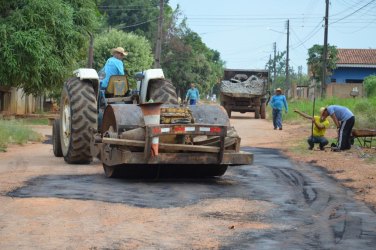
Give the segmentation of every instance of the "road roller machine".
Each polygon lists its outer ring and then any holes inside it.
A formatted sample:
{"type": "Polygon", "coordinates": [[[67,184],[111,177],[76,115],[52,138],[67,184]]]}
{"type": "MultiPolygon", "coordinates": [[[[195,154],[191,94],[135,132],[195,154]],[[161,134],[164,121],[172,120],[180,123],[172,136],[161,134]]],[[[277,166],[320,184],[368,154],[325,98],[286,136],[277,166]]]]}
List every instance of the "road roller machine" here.
{"type": "Polygon", "coordinates": [[[136,74],[137,86],[131,90],[126,76],[111,76],[107,90],[101,90],[99,86],[100,80],[96,71],[92,69],[79,69],[74,72],[75,75],[64,83],[61,99],[60,110],[60,118],[55,120],[53,127],[53,151],[55,156],[63,157],[68,164],[88,164],[96,157],[102,162],[106,177],[115,177],[121,172],[132,171],[146,167],[164,167],[184,169],[185,172],[194,171],[202,177],[223,175],[229,166],[252,164],[253,158],[252,153],[240,151],[240,138],[230,123],[226,111],[218,105],[196,105],[188,106],[180,105],[173,84],[165,78],[162,69],[150,69],[136,74]]]}

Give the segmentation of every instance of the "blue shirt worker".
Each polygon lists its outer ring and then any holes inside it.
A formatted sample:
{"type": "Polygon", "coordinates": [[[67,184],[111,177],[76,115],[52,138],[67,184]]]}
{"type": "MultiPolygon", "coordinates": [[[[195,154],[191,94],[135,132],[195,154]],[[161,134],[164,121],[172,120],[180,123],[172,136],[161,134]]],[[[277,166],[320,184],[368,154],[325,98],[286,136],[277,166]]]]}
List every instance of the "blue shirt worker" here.
{"type": "Polygon", "coordinates": [[[111,50],[113,56],[107,60],[107,61],[104,67],[105,77],[101,82],[101,89],[106,89],[108,85],[110,77],[113,75],[124,75],[125,73],[123,61],[124,57],[129,53],[123,49],[125,48],[119,47],[118,47],[111,50]]]}
{"type": "Polygon", "coordinates": [[[322,114],[322,118],[326,118],[326,117],[330,116],[334,122],[338,130],[338,143],[337,148],[332,148],[333,151],[336,151],[347,150],[351,148],[351,135],[352,129],[355,123],[355,117],[353,113],[346,107],[337,105],[329,105],[329,106],[325,108],[324,112],[322,114]]]}
{"type": "Polygon", "coordinates": [[[199,100],[199,92],[197,88],[196,88],[194,83],[191,83],[191,87],[187,92],[185,100],[189,100],[189,105],[196,105],[198,100],[199,100]]]}
{"type": "Polygon", "coordinates": [[[273,95],[271,99],[270,104],[272,108],[273,123],[274,129],[275,130],[279,128],[279,130],[282,130],[282,114],[283,106],[285,109],[286,114],[288,111],[288,107],[287,103],[286,98],[282,93],[282,90],[279,88],[278,87],[275,91],[275,95],[273,95]]]}

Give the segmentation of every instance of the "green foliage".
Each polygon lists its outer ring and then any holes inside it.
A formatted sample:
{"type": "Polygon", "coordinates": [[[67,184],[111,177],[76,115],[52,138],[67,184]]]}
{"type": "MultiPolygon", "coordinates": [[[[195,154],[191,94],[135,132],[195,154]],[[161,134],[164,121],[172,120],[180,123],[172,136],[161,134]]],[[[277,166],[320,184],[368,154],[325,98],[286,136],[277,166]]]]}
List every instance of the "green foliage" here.
{"type": "MultiPolygon", "coordinates": [[[[214,85],[218,83],[223,74],[223,67],[224,63],[220,59],[220,55],[217,51],[209,49],[202,41],[200,36],[188,28],[185,20],[179,24],[177,20],[181,17],[179,6],[174,12],[165,0],[164,11],[164,19],[162,52],[161,65],[167,78],[171,79],[181,96],[188,89],[191,82],[196,82],[201,94],[208,93],[212,90],[214,85]]],[[[144,36],[151,42],[153,49],[157,28],[157,21],[159,14],[159,0],[120,0],[114,1],[104,0],[98,5],[99,11],[106,16],[109,25],[114,28],[144,36]]],[[[108,57],[110,48],[114,46],[119,46],[120,42],[109,44],[113,46],[103,46],[103,50],[98,51],[98,43],[96,40],[95,45],[95,67],[99,69],[108,57]]],[[[133,66],[132,57],[133,50],[127,47],[127,43],[123,46],[132,53],[126,58],[130,59],[126,63],[129,70],[129,74],[132,75],[132,66],[136,72],[151,66],[148,61],[141,67],[137,65],[133,66]]]]}
{"type": "Polygon", "coordinates": [[[108,32],[104,32],[95,38],[94,49],[95,47],[94,60],[94,66],[98,71],[102,69],[108,58],[112,56],[111,53],[111,49],[119,46],[123,48],[130,53],[125,57],[125,68],[127,72],[130,77],[129,80],[133,82],[133,75],[137,72],[139,72],[150,68],[153,62],[153,57],[150,44],[145,37],[133,34],[134,33],[125,33],[121,31],[113,29],[108,32]]]}
{"type": "MultiPolygon", "coordinates": [[[[272,89],[278,88],[287,89],[286,82],[286,51],[282,51],[284,52],[278,52],[277,51],[275,60],[273,59],[275,58],[270,58],[266,64],[265,67],[270,73],[269,74],[269,79],[270,77],[272,83],[271,88],[272,89]],[[274,61],[275,61],[276,67],[276,79],[272,79],[274,78],[274,61]]],[[[296,73],[293,67],[289,66],[289,77],[290,83],[295,83],[296,85],[305,86],[309,85],[309,79],[308,75],[304,74],[302,74],[302,66],[298,66],[298,73],[296,73]]]]}
{"type": "Polygon", "coordinates": [[[353,110],[356,117],[356,122],[355,127],[365,129],[376,129],[376,97],[372,97],[374,98],[363,99],[359,99],[355,104],[352,110],[353,110]]]}
{"type": "Polygon", "coordinates": [[[48,118],[26,118],[19,121],[24,125],[48,125],[49,121],[48,122],[48,118]]]}
{"type": "Polygon", "coordinates": [[[274,74],[274,61],[276,65],[276,75],[278,76],[285,75],[286,73],[286,51],[279,52],[279,50],[276,54],[275,60],[274,58],[270,58],[266,65],[266,70],[267,68],[273,77],[274,74]]]}
{"type": "MultiPolygon", "coordinates": [[[[318,45],[316,44],[311,47],[308,51],[308,57],[307,62],[311,71],[313,78],[322,82],[322,75],[323,55],[323,51],[324,49],[322,45],[318,45]]],[[[336,46],[332,46],[328,45],[328,48],[327,52],[328,56],[327,65],[327,75],[331,75],[332,71],[336,68],[336,64],[338,60],[337,56],[338,52],[336,46]]]]}
{"type": "MultiPolygon", "coordinates": [[[[158,20],[159,14],[159,0],[119,0],[115,1],[111,0],[103,0],[98,7],[101,13],[106,16],[108,24],[110,27],[121,30],[125,32],[132,32],[136,34],[141,36],[145,36],[149,41],[154,41],[157,29],[158,20]]],[[[167,5],[165,5],[165,9],[170,7],[167,5]]]]}
{"type": "MultiPolygon", "coordinates": [[[[223,75],[223,70],[224,62],[220,58],[219,52],[208,48],[202,41],[200,36],[187,27],[185,19],[180,25],[171,24],[168,37],[163,46],[162,63],[162,67],[167,77],[170,78],[177,88],[181,97],[184,97],[185,93],[189,87],[189,83],[195,83],[200,92],[201,96],[211,92],[213,88],[220,80],[223,75]]],[[[179,10],[175,10],[175,21],[178,14],[179,16],[179,10]]]]}
{"type": "Polygon", "coordinates": [[[363,82],[365,91],[367,96],[370,97],[375,97],[376,95],[376,75],[371,75],[367,77],[366,77],[363,82]]]}
{"type": "Polygon", "coordinates": [[[22,122],[14,120],[0,120],[0,151],[5,151],[8,144],[23,144],[28,142],[29,141],[41,141],[42,137],[41,135],[33,131],[29,128],[23,125],[22,122]]]}
{"type": "MultiPolygon", "coordinates": [[[[114,47],[121,46],[130,52],[126,59],[126,68],[129,74],[151,67],[153,59],[152,50],[157,30],[157,21],[159,14],[159,0],[119,0],[115,1],[73,0],[15,0],[0,2],[0,85],[4,85],[23,88],[26,94],[45,95],[56,97],[60,94],[62,83],[71,75],[73,70],[86,65],[88,48],[89,34],[95,37],[94,67],[99,70],[111,55],[109,50],[114,47]],[[107,32],[97,35],[99,27],[103,28],[101,21],[105,19],[100,13],[106,17],[110,25],[131,33],[127,35],[115,29],[107,29],[107,32]]],[[[224,63],[220,58],[219,52],[208,48],[202,41],[199,35],[188,28],[185,21],[178,25],[177,21],[180,14],[179,8],[173,11],[166,0],[164,10],[162,64],[166,77],[171,79],[181,92],[185,92],[190,82],[196,82],[202,94],[211,92],[222,76],[224,63]]]]}
{"type": "Polygon", "coordinates": [[[86,55],[85,45],[88,39],[87,32],[92,32],[97,24],[97,13],[95,4],[93,0],[81,0],[77,1],[69,0],[31,0],[27,1],[19,0],[8,4],[0,8],[0,84],[5,85],[23,88],[27,94],[40,94],[52,89],[57,85],[61,84],[77,65],[77,61],[86,55]]]}

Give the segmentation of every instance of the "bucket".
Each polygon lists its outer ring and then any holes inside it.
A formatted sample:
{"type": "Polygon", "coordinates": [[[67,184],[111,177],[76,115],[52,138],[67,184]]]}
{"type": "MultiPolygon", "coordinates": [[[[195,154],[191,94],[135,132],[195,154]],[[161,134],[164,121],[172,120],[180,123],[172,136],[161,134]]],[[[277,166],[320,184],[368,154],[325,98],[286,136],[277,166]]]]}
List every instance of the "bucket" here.
{"type": "MultiPolygon", "coordinates": [[[[142,111],[144,118],[145,125],[155,125],[160,124],[160,108],[163,103],[159,102],[155,102],[157,103],[147,103],[139,104],[140,107],[142,111]]],[[[156,156],[158,155],[159,147],[159,137],[154,137],[152,138],[151,149],[151,156],[156,156]]]]}

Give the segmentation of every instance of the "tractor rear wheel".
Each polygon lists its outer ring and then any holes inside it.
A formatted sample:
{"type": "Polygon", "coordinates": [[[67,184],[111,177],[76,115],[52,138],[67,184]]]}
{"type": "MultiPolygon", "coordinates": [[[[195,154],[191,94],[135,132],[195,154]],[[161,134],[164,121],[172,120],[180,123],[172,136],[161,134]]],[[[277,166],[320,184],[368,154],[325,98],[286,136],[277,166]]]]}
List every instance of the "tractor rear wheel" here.
{"type": "Polygon", "coordinates": [[[65,161],[70,164],[86,164],[92,162],[92,157],[90,153],[91,129],[97,129],[97,103],[95,93],[91,83],[87,81],[82,81],[78,78],[72,78],[64,84],[61,100],[61,117],[60,136],[63,156],[65,161]]]}
{"type": "Polygon", "coordinates": [[[150,84],[149,91],[149,100],[151,99],[155,102],[161,102],[167,104],[178,104],[178,100],[175,88],[171,82],[164,79],[156,79],[158,80],[153,80],[148,84],[150,84]]]}
{"type": "Polygon", "coordinates": [[[55,119],[53,123],[52,133],[52,137],[53,151],[55,157],[61,157],[63,156],[61,144],[60,135],[60,119],[55,119]]]}

